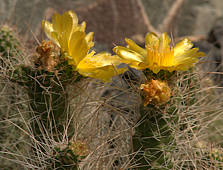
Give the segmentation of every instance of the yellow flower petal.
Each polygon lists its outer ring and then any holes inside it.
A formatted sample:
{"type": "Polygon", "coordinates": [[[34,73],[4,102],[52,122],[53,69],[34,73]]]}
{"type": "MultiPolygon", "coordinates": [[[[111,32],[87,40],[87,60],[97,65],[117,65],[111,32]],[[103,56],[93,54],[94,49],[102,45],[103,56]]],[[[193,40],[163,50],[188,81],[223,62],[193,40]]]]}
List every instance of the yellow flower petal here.
{"type": "Polygon", "coordinates": [[[118,56],[112,56],[110,53],[102,52],[96,55],[94,55],[94,51],[93,51],[89,54],[78,64],[77,69],[93,68],[97,68],[111,65],[115,66],[119,65],[121,60],[120,59],[118,56]]]}
{"type": "Polygon", "coordinates": [[[159,39],[156,34],[151,32],[152,33],[147,33],[145,39],[145,46],[153,46],[158,45],[159,41],[159,39]]]}
{"type": "Polygon", "coordinates": [[[161,34],[161,35],[159,39],[159,52],[161,53],[166,51],[166,50],[170,48],[169,43],[170,45],[171,40],[167,34],[168,33],[165,33],[161,34]]]}
{"type": "Polygon", "coordinates": [[[194,48],[192,49],[191,49],[178,56],[175,56],[174,64],[178,70],[186,70],[190,68],[195,63],[198,61],[198,57],[202,57],[206,55],[202,52],[197,52],[198,50],[198,48],[194,48]]]}
{"type": "Polygon", "coordinates": [[[111,65],[107,65],[109,66],[106,66],[98,68],[90,68],[80,69],[78,70],[80,74],[84,75],[85,76],[93,78],[98,79],[104,82],[108,82],[111,81],[112,77],[113,77],[120,74],[125,72],[128,69],[126,68],[122,68],[118,69],[115,67],[111,65]]]}
{"type": "Polygon", "coordinates": [[[65,12],[62,16],[57,13],[54,14],[52,18],[53,27],[54,31],[62,34],[66,33],[65,34],[64,36],[70,36],[71,32],[74,26],[75,27],[78,23],[78,19],[75,13],[71,12],[73,11],[67,11],[69,12],[65,12]]]}
{"type": "Polygon", "coordinates": [[[84,32],[86,28],[86,22],[83,21],[80,25],[79,27],[79,31],[83,31],[84,32]]]}
{"type": "Polygon", "coordinates": [[[74,26],[72,32],[80,31],[85,32],[86,27],[86,23],[84,20],[79,26],[78,24],[74,26]]]}
{"type": "Polygon", "coordinates": [[[58,41],[57,35],[54,31],[52,24],[50,22],[43,20],[41,24],[42,28],[46,34],[48,38],[54,42],[54,43],[60,47],[60,45],[58,41]]]}
{"type": "Polygon", "coordinates": [[[128,68],[123,68],[117,69],[116,66],[120,64],[120,58],[117,56],[113,56],[109,53],[103,52],[96,55],[94,55],[94,51],[93,51],[89,54],[78,64],[77,69],[79,73],[85,76],[86,76],[102,80],[102,81],[106,82],[110,81],[113,76],[120,74],[126,71],[127,69],[128,68]]]}
{"type": "Polygon", "coordinates": [[[132,61],[143,62],[144,60],[144,56],[143,56],[140,54],[130,49],[123,47],[119,46],[115,46],[117,47],[113,48],[113,50],[117,55],[126,60],[132,61]]]}
{"type": "Polygon", "coordinates": [[[128,48],[134,51],[135,51],[143,56],[146,56],[146,50],[137,45],[135,42],[130,39],[126,38],[125,40],[128,45],[128,48]]]}
{"type": "MultiPolygon", "coordinates": [[[[69,12],[65,12],[64,15],[66,20],[66,15],[67,15],[72,18],[72,26],[74,26],[78,25],[78,18],[76,14],[72,11],[67,11],[69,12]]],[[[86,26],[85,25],[85,27],[86,27],[86,26]]]]}
{"type": "Polygon", "coordinates": [[[193,45],[190,40],[186,38],[186,39],[183,40],[176,44],[174,48],[174,56],[178,56],[182,54],[193,47],[193,45]]]}
{"type": "Polygon", "coordinates": [[[145,57],[138,53],[134,51],[124,47],[118,46],[114,48],[113,49],[113,50],[118,56],[122,58],[121,62],[124,63],[128,64],[132,67],[139,70],[144,69],[145,69],[145,65],[144,63],[145,57]]]}
{"type": "Polygon", "coordinates": [[[89,48],[93,47],[94,46],[93,37],[94,33],[92,32],[91,32],[87,34],[85,38],[88,44],[89,48]]]}
{"type": "Polygon", "coordinates": [[[70,39],[69,44],[69,48],[68,52],[69,54],[72,58],[73,61],[74,59],[75,65],[79,65],[77,64],[88,54],[89,48],[87,42],[85,38],[86,34],[85,33],[80,31],[77,31],[73,33],[70,39]]]}

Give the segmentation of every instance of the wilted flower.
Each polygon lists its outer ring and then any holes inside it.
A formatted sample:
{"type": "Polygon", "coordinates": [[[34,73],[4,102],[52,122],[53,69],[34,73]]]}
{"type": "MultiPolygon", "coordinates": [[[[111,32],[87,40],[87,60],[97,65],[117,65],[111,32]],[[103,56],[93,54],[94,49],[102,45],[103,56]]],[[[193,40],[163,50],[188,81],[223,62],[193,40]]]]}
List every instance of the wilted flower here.
{"type": "Polygon", "coordinates": [[[58,64],[59,61],[58,56],[58,46],[57,49],[55,44],[54,44],[50,41],[42,41],[42,42],[36,49],[36,51],[39,55],[37,60],[35,61],[37,65],[38,65],[40,69],[42,69],[46,70],[50,72],[53,71],[54,67],[58,64]]]}
{"type": "Polygon", "coordinates": [[[153,80],[150,82],[145,84],[141,84],[140,89],[144,90],[143,91],[144,101],[144,106],[148,105],[150,103],[158,104],[163,104],[167,102],[170,98],[171,94],[171,90],[166,82],[165,82],[158,80],[153,80]]]}
{"type": "Polygon", "coordinates": [[[93,32],[86,34],[85,31],[86,23],[82,22],[79,26],[78,19],[75,13],[71,11],[67,11],[62,15],[55,13],[52,19],[52,23],[44,20],[42,22],[42,26],[48,38],[55,42],[61,49],[62,53],[68,61],[68,64],[72,65],[73,68],[81,74],[85,76],[89,76],[90,77],[99,79],[105,82],[110,81],[112,77],[119,74],[124,72],[127,68],[116,68],[116,66],[120,64],[120,58],[117,56],[113,56],[108,53],[100,53],[94,56],[95,52],[93,49],[90,53],[90,47],[94,46],[93,39],[93,32]]]}
{"type": "Polygon", "coordinates": [[[174,47],[169,45],[171,41],[167,34],[168,33],[164,33],[159,37],[153,33],[148,33],[145,38],[145,49],[138,46],[135,42],[131,40],[126,38],[125,40],[128,45],[126,49],[126,47],[118,46],[113,49],[115,53],[125,60],[124,62],[128,64],[132,67],[141,70],[148,68],[157,74],[161,70],[166,70],[170,71],[179,70],[186,70],[193,66],[198,60],[198,57],[201,57],[205,55],[203,52],[198,52],[198,48],[193,48],[192,49],[193,45],[190,40],[186,38],[178,43],[174,47]]]}

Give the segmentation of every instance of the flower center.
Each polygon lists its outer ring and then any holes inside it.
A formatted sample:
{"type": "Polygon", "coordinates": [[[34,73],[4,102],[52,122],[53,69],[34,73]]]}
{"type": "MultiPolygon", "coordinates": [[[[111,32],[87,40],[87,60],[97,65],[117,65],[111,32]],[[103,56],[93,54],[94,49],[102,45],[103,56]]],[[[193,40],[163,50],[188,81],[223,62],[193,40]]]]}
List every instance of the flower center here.
{"type": "Polygon", "coordinates": [[[173,65],[174,56],[174,52],[173,47],[165,46],[166,47],[161,47],[157,45],[152,45],[154,46],[148,46],[146,47],[147,51],[147,59],[148,67],[155,72],[158,72],[160,69],[168,67],[172,67],[173,65]]]}

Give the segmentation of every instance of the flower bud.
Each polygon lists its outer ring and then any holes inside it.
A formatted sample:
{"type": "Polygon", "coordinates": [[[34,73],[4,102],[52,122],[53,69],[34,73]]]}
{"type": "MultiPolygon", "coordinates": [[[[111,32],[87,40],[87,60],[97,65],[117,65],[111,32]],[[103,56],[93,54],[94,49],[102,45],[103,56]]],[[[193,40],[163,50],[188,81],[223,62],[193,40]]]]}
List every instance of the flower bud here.
{"type": "Polygon", "coordinates": [[[143,91],[144,101],[144,106],[148,105],[149,103],[158,104],[158,105],[163,104],[169,101],[171,94],[171,90],[166,82],[165,82],[158,80],[153,80],[150,82],[145,84],[141,84],[140,89],[144,90],[143,91]]]}

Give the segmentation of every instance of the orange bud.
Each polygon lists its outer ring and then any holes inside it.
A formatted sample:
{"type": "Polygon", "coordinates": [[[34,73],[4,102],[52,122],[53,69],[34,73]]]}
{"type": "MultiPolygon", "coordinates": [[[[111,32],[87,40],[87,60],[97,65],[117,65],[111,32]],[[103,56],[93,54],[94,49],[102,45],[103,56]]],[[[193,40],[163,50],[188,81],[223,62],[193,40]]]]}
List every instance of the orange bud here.
{"type": "Polygon", "coordinates": [[[144,93],[143,92],[144,100],[144,106],[148,105],[150,103],[159,104],[157,105],[163,104],[169,101],[171,94],[171,90],[166,82],[165,82],[158,80],[153,80],[149,83],[143,84],[141,84],[140,89],[142,89],[144,93]]]}

